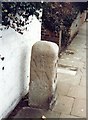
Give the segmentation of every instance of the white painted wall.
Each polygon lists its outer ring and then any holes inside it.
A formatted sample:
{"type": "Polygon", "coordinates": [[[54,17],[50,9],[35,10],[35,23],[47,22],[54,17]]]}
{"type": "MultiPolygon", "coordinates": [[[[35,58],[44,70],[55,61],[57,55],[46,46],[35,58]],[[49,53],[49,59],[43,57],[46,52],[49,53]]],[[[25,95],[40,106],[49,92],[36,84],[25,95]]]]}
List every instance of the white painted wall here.
{"type": "Polygon", "coordinates": [[[28,28],[29,30],[24,32],[24,34],[22,35],[16,32],[11,28],[10,28],[7,30],[0,31],[0,34],[2,34],[2,38],[0,38],[0,119],[7,116],[14,108],[23,96],[28,92],[28,88],[30,77],[30,64],[31,48],[33,44],[41,39],[41,23],[37,20],[35,16],[34,17],[33,22],[29,24],[28,28]],[[2,62],[1,58],[3,57],[5,58],[2,62]],[[4,70],[2,70],[2,67],[4,67],[4,70]]]}

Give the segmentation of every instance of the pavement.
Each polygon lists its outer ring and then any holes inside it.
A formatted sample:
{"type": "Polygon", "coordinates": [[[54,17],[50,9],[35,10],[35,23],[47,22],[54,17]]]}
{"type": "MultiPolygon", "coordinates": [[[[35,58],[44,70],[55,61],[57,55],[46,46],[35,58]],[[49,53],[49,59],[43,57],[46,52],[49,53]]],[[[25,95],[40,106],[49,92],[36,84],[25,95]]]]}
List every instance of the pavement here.
{"type": "Polygon", "coordinates": [[[80,31],[79,32],[72,42],[65,51],[64,51],[59,59],[58,64],[58,68],[57,72],[58,76],[57,91],[58,97],[55,105],[53,109],[51,110],[44,110],[32,108],[29,108],[26,103],[25,105],[24,103],[23,107],[21,103],[20,107],[21,105],[20,109],[16,110],[15,108],[15,113],[14,115],[14,110],[9,117],[14,118],[86,118],[86,48],[87,50],[86,45],[86,27],[88,23],[88,22],[86,22],[80,27],[80,31]]]}
{"type": "Polygon", "coordinates": [[[61,102],[61,104],[60,103],[57,103],[55,110],[60,112],[60,118],[76,118],[74,117],[81,118],[86,118],[86,35],[86,27],[88,23],[84,23],[81,27],[79,32],[72,42],[68,47],[66,51],[64,52],[59,60],[59,68],[60,70],[60,65],[62,69],[63,68],[61,72],[59,69],[58,76],[58,92],[59,94],[58,101],[60,98],[61,102]],[[62,104],[61,108],[60,106],[62,104]],[[69,72],[66,72],[67,71],[69,72]]]}

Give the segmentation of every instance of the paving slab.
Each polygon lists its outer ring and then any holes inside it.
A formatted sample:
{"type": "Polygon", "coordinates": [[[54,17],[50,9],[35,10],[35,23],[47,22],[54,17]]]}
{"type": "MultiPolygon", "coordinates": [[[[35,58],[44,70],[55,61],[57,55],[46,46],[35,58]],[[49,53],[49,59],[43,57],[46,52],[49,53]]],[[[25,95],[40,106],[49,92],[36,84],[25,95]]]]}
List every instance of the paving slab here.
{"type": "Polygon", "coordinates": [[[80,84],[78,85],[86,87],[86,69],[81,69],[81,75],[82,73],[81,77],[82,75],[80,82],[80,84]]]}
{"type": "Polygon", "coordinates": [[[68,84],[63,84],[63,82],[59,81],[58,80],[57,87],[57,92],[59,95],[63,95],[66,96],[70,88],[70,85],[68,84]]]}
{"type": "Polygon", "coordinates": [[[86,87],[86,79],[82,77],[81,81],[80,82],[80,86],[82,86],[86,87]]]}
{"type": "Polygon", "coordinates": [[[66,96],[59,96],[55,106],[54,105],[53,111],[55,112],[67,114],[70,114],[72,106],[74,102],[74,99],[66,96]]]}
{"type": "Polygon", "coordinates": [[[75,99],[73,107],[71,114],[72,115],[78,116],[84,118],[86,118],[86,100],[84,99],[75,99]]]}
{"type": "Polygon", "coordinates": [[[78,86],[74,86],[70,87],[69,91],[67,95],[67,96],[77,98],[81,98],[79,99],[83,98],[86,99],[86,87],[78,86]]]}
{"type": "Polygon", "coordinates": [[[63,84],[67,84],[67,83],[71,85],[79,85],[81,78],[80,74],[74,75],[76,76],[66,74],[58,73],[57,76],[58,82],[61,81],[59,82],[63,82],[63,84]]]}
{"type": "Polygon", "coordinates": [[[62,114],[61,113],[60,118],[79,118],[79,117],[71,115],[62,114]]]}
{"type": "Polygon", "coordinates": [[[59,60],[59,64],[67,65],[68,66],[69,65],[74,67],[78,67],[76,66],[80,67],[78,66],[83,67],[84,65],[84,63],[79,60],[77,63],[77,59],[81,59],[77,57],[80,55],[76,55],[78,56],[74,56],[76,57],[72,59],[71,57],[71,60],[68,56],[67,59],[63,59],[63,58],[59,60]],[[75,60],[74,61],[74,59],[75,59],[75,60]]]}

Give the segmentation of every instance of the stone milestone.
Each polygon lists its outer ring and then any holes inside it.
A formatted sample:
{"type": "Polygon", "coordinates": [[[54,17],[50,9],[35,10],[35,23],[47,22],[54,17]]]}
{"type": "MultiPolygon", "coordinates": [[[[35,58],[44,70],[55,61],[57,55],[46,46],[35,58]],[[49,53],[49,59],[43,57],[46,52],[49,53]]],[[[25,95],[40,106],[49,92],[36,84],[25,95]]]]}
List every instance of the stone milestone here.
{"type": "Polygon", "coordinates": [[[30,75],[29,92],[29,106],[38,108],[51,109],[52,109],[53,106],[56,100],[56,96],[57,80],[57,68],[58,56],[59,48],[56,43],[45,41],[39,41],[35,43],[32,48],[31,60],[30,67],[30,75]]]}

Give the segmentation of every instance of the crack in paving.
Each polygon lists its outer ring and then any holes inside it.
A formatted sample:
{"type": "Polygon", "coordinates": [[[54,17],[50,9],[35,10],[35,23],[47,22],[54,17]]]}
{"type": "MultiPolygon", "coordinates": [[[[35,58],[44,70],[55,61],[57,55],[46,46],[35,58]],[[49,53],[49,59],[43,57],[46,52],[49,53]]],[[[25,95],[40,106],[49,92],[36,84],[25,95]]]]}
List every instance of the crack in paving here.
{"type": "Polygon", "coordinates": [[[75,100],[76,99],[72,97],[74,100],[71,108],[70,115],[73,115],[71,114],[74,106],[75,100]]]}

